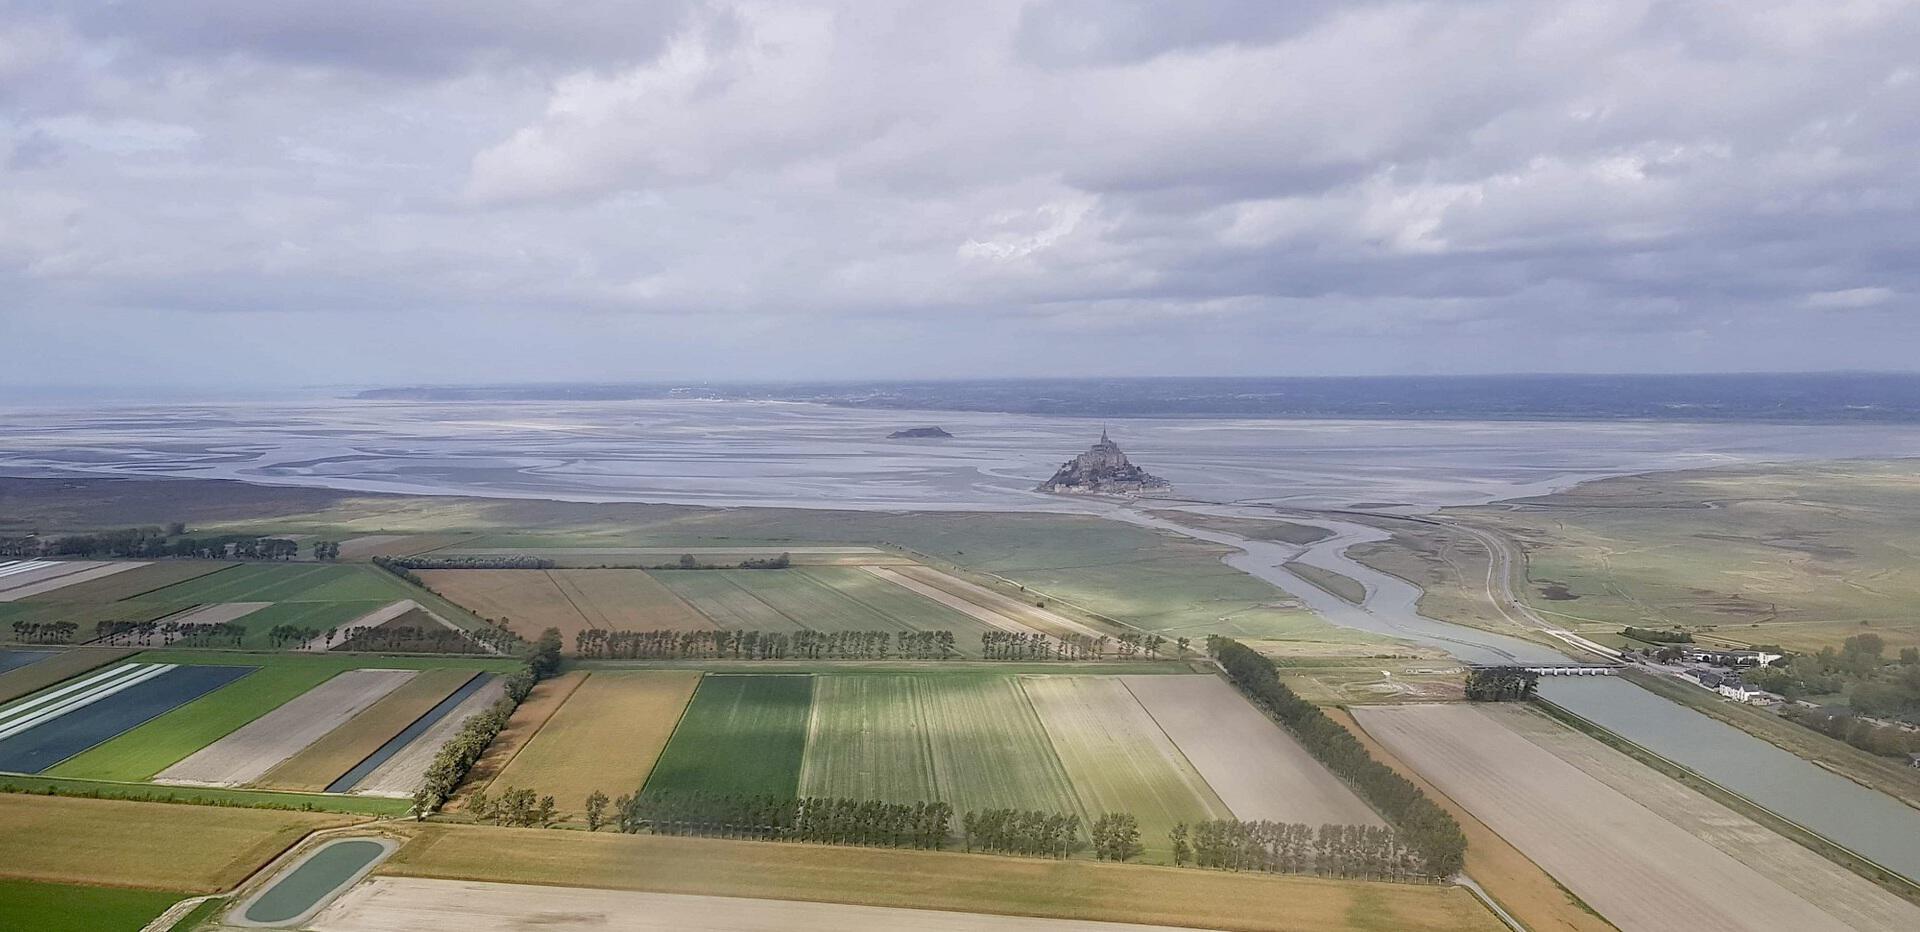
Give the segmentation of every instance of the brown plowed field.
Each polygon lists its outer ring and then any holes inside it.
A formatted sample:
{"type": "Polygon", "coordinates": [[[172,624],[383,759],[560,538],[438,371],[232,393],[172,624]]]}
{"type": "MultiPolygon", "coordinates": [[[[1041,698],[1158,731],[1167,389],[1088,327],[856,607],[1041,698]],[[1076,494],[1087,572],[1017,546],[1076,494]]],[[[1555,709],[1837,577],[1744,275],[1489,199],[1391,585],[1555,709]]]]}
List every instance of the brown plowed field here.
{"type": "Polygon", "coordinates": [[[597,790],[611,798],[639,791],[671,735],[702,676],[694,671],[592,672],[492,782],[493,793],[512,787],[554,796],[562,813],[580,813],[588,795],[597,790]]]}
{"type": "MultiPolygon", "coordinates": [[[[1351,712],[1369,733],[1541,866],[1624,932],[1671,930],[1677,927],[1808,930],[1844,927],[1821,909],[1502,725],[1501,717],[1465,704],[1359,707],[1351,712]]],[[[1644,769],[1643,781],[1662,781],[1668,778],[1644,769]]]]}
{"type": "Polygon", "coordinates": [[[564,647],[571,652],[577,633],[592,628],[639,630],[713,630],[716,625],[643,570],[427,570],[419,573],[429,586],[450,600],[486,618],[507,619],[512,629],[530,639],[549,626],[560,630],[564,647]]]}
{"type": "Polygon", "coordinates": [[[469,771],[455,798],[442,808],[448,811],[458,811],[464,808],[467,796],[477,788],[487,788],[495,776],[519,754],[530,740],[586,679],[585,671],[572,671],[539,682],[517,708],[508,723],[469,771]]]}

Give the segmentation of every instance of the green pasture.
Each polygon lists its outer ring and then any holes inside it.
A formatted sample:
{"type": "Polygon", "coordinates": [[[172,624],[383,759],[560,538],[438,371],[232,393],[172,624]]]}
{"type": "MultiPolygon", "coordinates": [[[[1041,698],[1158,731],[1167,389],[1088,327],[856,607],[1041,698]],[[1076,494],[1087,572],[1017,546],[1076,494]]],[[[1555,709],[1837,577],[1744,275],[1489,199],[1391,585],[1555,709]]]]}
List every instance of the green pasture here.
{"type": "Polygon", "coordinates": [[[787,797],[796,795],[805,746],[814,677],[802,675],[771,675],[749,676],[714,675],[704,677],[673,735],[646,783],[647,792],[690,792],[787,797]]]}
{"type": "Polygon", "coordinates": [[[189,897],[188,893],[49,883],[23,880],[0,879],[0,929],[40,932],[136,932],[176,902],[189,897]]]}
{"type": "Polygon", "coordinates": [[[242,564],[148,593],[149,599],[193,603],[242,602],[389,602],[411,597],[415,591],[398,578],[371,566],[286,563],[242,564]]]}

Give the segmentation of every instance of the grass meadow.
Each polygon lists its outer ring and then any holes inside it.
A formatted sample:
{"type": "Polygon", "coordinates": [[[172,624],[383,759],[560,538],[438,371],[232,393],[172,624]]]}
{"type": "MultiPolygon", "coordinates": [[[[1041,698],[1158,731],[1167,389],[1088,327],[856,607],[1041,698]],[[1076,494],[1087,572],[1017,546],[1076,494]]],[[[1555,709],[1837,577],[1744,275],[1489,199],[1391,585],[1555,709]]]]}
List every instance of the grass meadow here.
{"type": "Polygon", "coordinates": [[[690,792],[791,797],[797,794],[815,678],[803,675],[705,676],[646,784],[647,792],[690,792]]]}
{"type": "Polygon", "coordinates": [[[12,880],[0,880],[0,929],[27,930],[34,932],[139,932],[147,923],[188,894],[176,891],[158,891],[12,880]]]}

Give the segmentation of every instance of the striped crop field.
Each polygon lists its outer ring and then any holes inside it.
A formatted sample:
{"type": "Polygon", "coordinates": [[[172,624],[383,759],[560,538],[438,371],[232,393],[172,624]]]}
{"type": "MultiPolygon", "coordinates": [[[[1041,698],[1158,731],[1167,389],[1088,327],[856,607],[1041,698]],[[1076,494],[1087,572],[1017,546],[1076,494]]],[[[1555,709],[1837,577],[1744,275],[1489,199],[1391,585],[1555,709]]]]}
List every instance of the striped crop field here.
{"type": "Polygon", "coordinates": [[[0,770],[34,775],[253,672],[255,668],[235,666],[182,666],[174,663],[132,663],[115,664],[41,691],[0,708],[0,770]]]}
{"type": "MultiPolygon", "coordinates": [[[[655,571],[653,576],[718,626],[730,630],[791,631],[801,630],[801,625],[732,579],[737,573],[715,570],[655,571]]],[[[772,571],[740,571],[747,573],[759,573],[772,571]]]]}
{"type": "Polygon", "coordinates": [[[510,787],[529,788],[554,797],[562,813],[580,812],[588,795],[597,790],[611,798],[636,791],[646,783],[697,688],[703,690],[700,673],[685,671],[592,672],[493,780],[491,788],[496,793],[510,787]]]}
{"type": "Polygon", "coordinates": [[[1109,812],[1129,813],[1136,816],[1149,859],[1167,857],[1169,831],[1177,824],[1235,817],[1118,677],[1039,676],[1023,678],[1022,684],[1050,738],[1088,816],[1109,812]]]}
{"type": "Polygon", "coordinates": [[[212,602],[362,601],[390,602],[415,596],[414,591],[396,578],[373,567],[314,564],[246,564],[192,579],[149,593],[145,598],[163,601],[203,603],[212,602]]]}
{"type": "Polygon", "coordinates": [[[159,589],[226,569],[234,564],[215,561],[169,560],[147,564],[101,578],[73,584],[29,598],[28,602],[91,602],[102,603],[138,598],[159,589]]]}
{"type": "Polygon", "coordinates": [[[703,791],[708,793],[790,797],[796,795],[806,740],[814,677],[803,675],[710,675],[703,678],[671,739],[646,783],[647,792],[703,791]]]}
{"type": "Polygon", "coordinates": [[[1005,807],[1080,814],[1081,809],[1044,729],[1015,677],[997,674],[961,676],[861,675],[821,676],[816,684],[812,727],[802,769],[801,794],[911,802],[936,799],[951,804],[957,812],[1005,807]]]}
{"type": "Polygon", "coordinates": [[[143,781],[316,686],[332,675],[334,671],[311,667],[275,666],[258,670],[240,680],[165,713],[121,735],[76,756],[47,771],[50,776],[117,781],[143,781]]]}
{"type": "Polygon", "coordinates": [[[421,672],[346,722],[269,771],[257,781],[260,786],[317,793],[356,766],[476,675],[473,669],[438,669],[421,672]]]}

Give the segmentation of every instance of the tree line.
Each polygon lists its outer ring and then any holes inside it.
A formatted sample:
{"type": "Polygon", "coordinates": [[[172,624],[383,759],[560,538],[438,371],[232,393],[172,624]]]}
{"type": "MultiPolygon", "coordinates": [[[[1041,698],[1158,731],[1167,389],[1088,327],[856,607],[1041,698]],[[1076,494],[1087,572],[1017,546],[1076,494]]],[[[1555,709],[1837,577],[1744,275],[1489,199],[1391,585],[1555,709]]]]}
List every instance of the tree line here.
{"type": "MultiPolygon", "coordinates": [[[[1116,637],[1069,633],[1052,636],[1036,632],[983,631],[983,659],[1011,661],[1080,661],[1091,660],[1156,658],[1169,641],[1158,634],[1128,633],[1116,637]]],[[[1178,652],[1185,653],[1191,640],[1182,636],[1174,642],[1178,652]]]]}
{"type": "Polygon", "coordinates": [[[479,639],[483,633],[450,628],[444,625],[396,625],[390,624],[347,627],[343,633],[340,649],[351,651],[457,654],[485,653],[486,649],[479,639]]]}
{"type": "Polygon", "coordinates": [[[1683,631],[1642,628],[1633,626],[1628,626],[1622,630],[1622,635],[1628,638],[1651,643],[1692,643],[1694,639],[1691,634],[1683,631]]]}
{"type": "Polygon", "coordinates": [[[487,710],[468,720],[454,737],[442,745],[413,795],[413,814],[422,821],[446,802],[508,722],[516,709],[538,682],[559,670],[562,642],[558,629],[548,628],[527,650],[523,666],[505,679],[505,695],[487,710]]]}
{"type": "Polygon", "coordinates": [[[1192,863],[1203,868],[1297,874],[1315,874],[1353,879],[1409,881],[1431,879],[1423,868],[1421,858],[1391,829],[1378,826],[1323,824],[1316,829],[1308,824],[1259,821],[1216,820],[1177,826],[1170,833],[1176,864],[1192,863]]]}
{"type": "Polygon", "coordinates": [[[806,630],[783,632],[666,629],[639,631],[594,628],[576,632],[576,655],[591,659],[729,659],[754,660],[805,659],[885,659],[896,656],[913,659],[936,659],[958,656],[952,631],[909,632],[901,631],[843,631],[825,632],[806,630]]]}
{"type": "Polygon", "coordinates": [[[21,643],[42,644],[69,644],[78,628],[77,623],[67,621],[47,622],[22,621],[14,621],[11,625],[14,640],[21,643]]]}
{"type": "MultiPolygon", "coordinates": [[[[32,535],[0,538],[0,559],[30,559],[54,557],[153,559],[168,558],[265,560],[290,560],[298,556],[299,544],[290,539],[250,534],[223,534],[188,537],[184,523],[176,522],[165,527],[151,526],[47,537],[32,535]]],[[[323,540],[315,545],[315,558],[326,559],[337,557],[337,545],[323,540]]]]}
{"type": "Polygon", "coordinates": [[[1516,666],[1492,666],[1470,668],[1465,681],[1465,698],[1471,701],[1491,702],[1504,701],[1524,701],[1532,699],[1536,694],[1540,673],[1516,666]]]}
{"type": "Polygon", "coordinates": [[[1445,878],[1458,872],[1463,864],[1466,841],[1455,819],[1408,780],[1373,758],[1355,736],[1310,702],[1298,696],[1280,680],[1272,661],[1230,638],[1209,635],[1206,646],[1236,686],[1291,733],[1311,755],[1348,784],[1397,830],[1419,861],[1418,870],[1430,877],[1445,878]]]}
{"type": "Polygon", "coordinates": [[[621,832],[807,842],[824,844],[941,849],[948,843],[952,810],[945,802],[888,803],[883,801],[828,797],[784,798],[691,792],[642,792],[622,796],[614,801],[615,823],[621,832]]]}
{"type": "Polygon", "coordinates": [[[966,851],[1060,858],[1066,858],[1081,846],[1079,815],[1009,808],[997,808],[977,812],[969,811],[963,816],[962,825],[966,851]]]}
{"type": "Polygon", "coordinates": [[[199,647],[212,647],[218,644],[229,644],[234,647],[240,646],[247,632],[245,625],[230,622],[218,623],[204,623],[156,621],[103,621],[95,623],[95,640],[113,646],[153,646],[157,638],[159,646],[180,645],[199,647]]]}
{"type": "Polygon", "coordinates": [[[525,555],[461,555],[382,557],[378,558],[392,565],[410,570],[497,569],[521,569],[542,570],[555,568],[557,564],[553,560],[525,555]]]}

